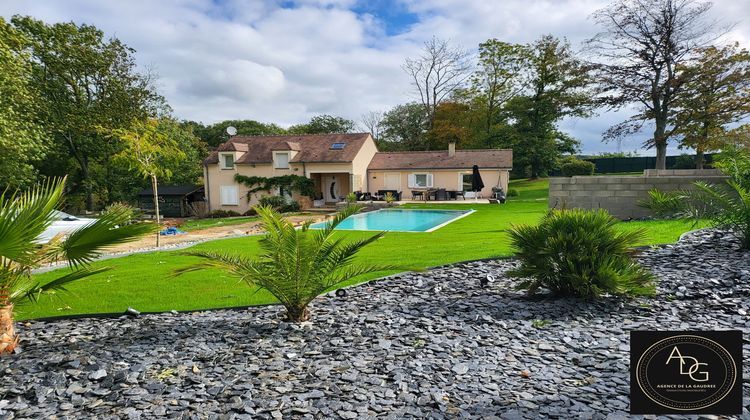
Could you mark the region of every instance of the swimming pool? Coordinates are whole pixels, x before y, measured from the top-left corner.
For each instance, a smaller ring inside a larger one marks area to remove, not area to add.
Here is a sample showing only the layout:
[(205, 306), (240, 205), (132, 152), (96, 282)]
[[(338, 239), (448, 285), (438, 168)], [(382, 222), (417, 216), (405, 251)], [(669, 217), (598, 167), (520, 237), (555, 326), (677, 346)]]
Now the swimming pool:
[[(465, 210), (403, 209), (381, 209), (375, 211), (357, 214), (349, 217), (337, 226), (336, 230), (388, 231), (411, 232), (430, 232), (472, 213), (476, 210)], [(319, 229), (324, 227), (324, 222), (319, 222), (310, 227)]]

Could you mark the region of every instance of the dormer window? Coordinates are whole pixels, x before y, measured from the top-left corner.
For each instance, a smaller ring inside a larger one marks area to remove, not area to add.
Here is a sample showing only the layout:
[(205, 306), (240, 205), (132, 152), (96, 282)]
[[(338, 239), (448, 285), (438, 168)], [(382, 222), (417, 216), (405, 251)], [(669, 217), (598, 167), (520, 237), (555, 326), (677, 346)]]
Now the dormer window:
[(289, 160), (290, 160), (288, 152), (276, 152), (278, 153), (274, 153), (274, 167), (277, 169), (288, 169), (289, 167)]
[(221, 169), (234, 169), (234, 153), (224, 153), (220, 154), (220, 163)]

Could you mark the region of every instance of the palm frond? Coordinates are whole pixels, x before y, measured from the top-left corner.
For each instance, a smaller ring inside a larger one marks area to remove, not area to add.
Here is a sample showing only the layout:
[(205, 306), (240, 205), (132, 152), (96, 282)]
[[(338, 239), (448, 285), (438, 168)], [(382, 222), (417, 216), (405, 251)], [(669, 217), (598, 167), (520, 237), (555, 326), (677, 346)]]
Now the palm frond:
[(101, 251), (109, 247), (135, 240), (146, 234), (155, 232), (156, 226), (151, 224), (142, 223), (128, 224), (130, 215), (127, 210), (118, 208), (105, 213), (95, 222), (82, 227), (73, 232), (60, 245), (60, 250), (64, 258), (68, 260), (74, 268), (84, 264), (88, 264), (100, 255)]
[(0, 257), (12, 260), (21, 265), (30, 265), (34, 264), (38, 246), (37, 239), (52, 223), (55, 209), (61, 202), (65, 181), (64, 179), (50, 179), (34, 187), (29, 191), (18, 194), (11, 194), (5, 193), (0, 196)]

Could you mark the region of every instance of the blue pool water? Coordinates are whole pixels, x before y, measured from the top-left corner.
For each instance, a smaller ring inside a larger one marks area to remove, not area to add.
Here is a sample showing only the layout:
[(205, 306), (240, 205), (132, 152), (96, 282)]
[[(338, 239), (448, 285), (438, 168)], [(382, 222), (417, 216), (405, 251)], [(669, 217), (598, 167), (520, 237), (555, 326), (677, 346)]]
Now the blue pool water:
[[(468, 211), (456, 210), (426, 210), (404, 209), (382, 209), (375, 211), (357, 214), (349, 217), (337, 226), (337, 230), (391, 231), (414, 232), (425, 232), (430, 231), (443, 224), (449, 222), (473, 212), (473, 210)], [(324, 222), (312, 224), (311, 228), (324, 228)]]

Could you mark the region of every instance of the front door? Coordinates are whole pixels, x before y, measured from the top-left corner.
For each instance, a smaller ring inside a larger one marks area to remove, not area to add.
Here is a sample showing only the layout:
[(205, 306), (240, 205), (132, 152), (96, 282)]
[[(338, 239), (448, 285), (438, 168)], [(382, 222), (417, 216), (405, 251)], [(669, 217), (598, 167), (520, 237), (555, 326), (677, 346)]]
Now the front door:
[(325, 201), (328, 202), (336, 202), (340, 201), (339, 192), (338, 178), (334, 175), (323, 175), (324, 180), (323, 185)]
[(384, 184), (386, 190), (392, 190), (401, 191), (401, 179), (400, 173), (385, 173)]

